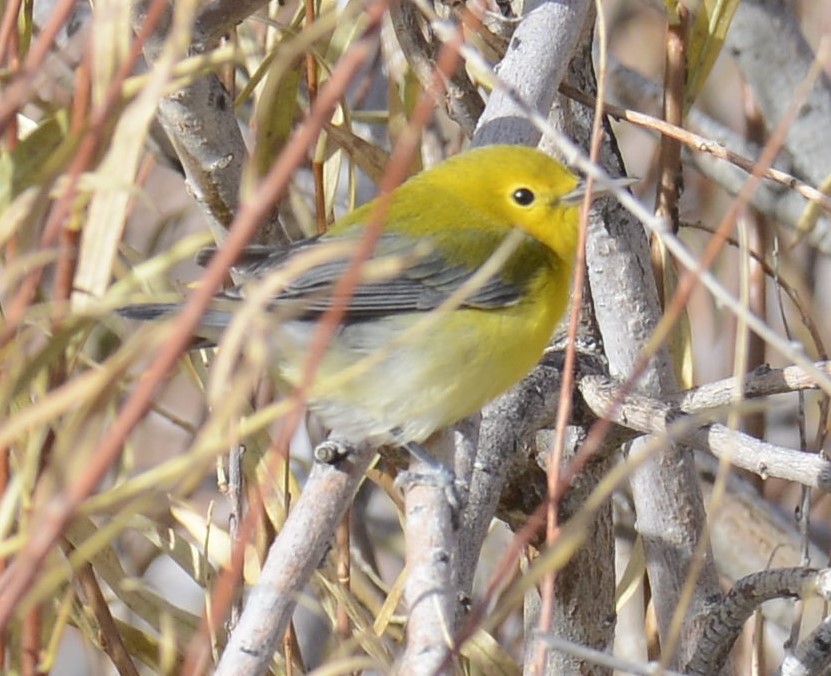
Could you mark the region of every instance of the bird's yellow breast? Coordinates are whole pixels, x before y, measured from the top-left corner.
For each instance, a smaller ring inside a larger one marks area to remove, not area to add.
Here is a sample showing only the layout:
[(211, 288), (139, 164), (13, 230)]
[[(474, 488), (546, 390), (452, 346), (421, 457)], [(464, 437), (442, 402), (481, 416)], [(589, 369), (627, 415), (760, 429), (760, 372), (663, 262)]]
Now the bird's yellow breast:
[[(516, 306), (494, 310), (460, 308), (439, 316), (429, 313), (407, 313), (367, 322), (356, 322), (340, 327), (319, 367), (309, 398), (310, 406), (320, 414), (325, 424), (351, 440), (379, 443), (423, 442), (436, 430), (446, 427), (475, 412), (526, 375), (539, 360), (565, 308), (571, 273), (571, 267), (564, 264), (541, 270), (531, 283), (535, 286)], [(311, 325), (305, 322), (290, 322), (282, 329), (297, 346), (307, 345)], [(283, 360), (282, 377), (296, 384), (301, 376), (296, 366), (303, 361), (293, 358)], [(285, 341), (278, 350), (285, 355)]]

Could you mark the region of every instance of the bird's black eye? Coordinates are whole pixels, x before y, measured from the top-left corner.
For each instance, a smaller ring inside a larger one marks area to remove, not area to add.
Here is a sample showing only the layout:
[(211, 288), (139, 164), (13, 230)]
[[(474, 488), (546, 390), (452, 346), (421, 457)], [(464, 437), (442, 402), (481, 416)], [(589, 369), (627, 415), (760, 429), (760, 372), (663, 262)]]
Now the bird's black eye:
[(517, 204), (521, 206), (528, 206), (534, 202), (535, 198), (534, 192), (527, 188), (519, 188), (513, 192), (512, 197)]

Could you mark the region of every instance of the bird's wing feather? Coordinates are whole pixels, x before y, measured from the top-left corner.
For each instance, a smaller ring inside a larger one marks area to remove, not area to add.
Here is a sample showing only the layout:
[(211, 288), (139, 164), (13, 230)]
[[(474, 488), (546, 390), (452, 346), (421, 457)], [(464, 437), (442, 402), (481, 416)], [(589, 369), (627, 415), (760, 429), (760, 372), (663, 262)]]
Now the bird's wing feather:
[[(371, 260), (375, 264), (389, 263), (389, 277), (377, 271), (374, 279), (361, 281), (355, 288), (346, 309), (346, 321), (358, 321), (401, 312), (428, 311), (437, 307), (476, 272), (465, 267), (448, 265), (441, 251), (404, 239), (400, 235), (391, 233), (380, 236)], [(276, 308), (284, 307), (305, 316), (319, 315), (333, 305), (332, 289), (350, 266), (350, 256), (344, 256), (310, 268), (291, 280), (273, 301)], [(241, 299), (245, 297), (248, 284), (283, 266), (291, 256), (321, 241), (337, 241), (336, 237), (327, 237), (301, 242), (285, 250), (276, 251), (262, 247), (246, 250), (243, 255), (244, 265), (237, 269), (247, 281), (222, 293), (227, 299)], [(515, 304), (521, 297), (523, 289), (495, 275), (464, 299), (462, 306), (483, 309), (494, 309)], [(200, 254), (200, 261), (209, 258), (210, 252)]]

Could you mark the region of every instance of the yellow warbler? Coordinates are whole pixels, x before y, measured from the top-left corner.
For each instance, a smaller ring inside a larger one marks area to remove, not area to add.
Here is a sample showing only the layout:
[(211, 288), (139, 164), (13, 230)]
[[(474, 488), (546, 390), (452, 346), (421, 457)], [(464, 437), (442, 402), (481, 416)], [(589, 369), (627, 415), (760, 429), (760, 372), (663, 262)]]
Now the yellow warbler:
[[(316, 368), (308, 396), (309, 404), (327, 426), (349, 441), (404, 444), (425, 441), (431, 434), (473, 413), (526, 375), (539, 359), (567, 305), (578, 235), (578, 206), (583, 194), (581, 181), (558, 162), (538, 150), (515, 146), (491, 146), (467, 151), (411, 178), (393, 191), (377, 245), (346, 305), (345, 317)], [(349, 266), (354, 247), (336, 250), (292, 279), (272, 298), (268, 311), (275, 315), (271, 341), (278, 378), (294, 386), (301, 380), (310, 339), (321, 316), (333, 303), (332, 288)], [(359, 242), (377, 204), (373, 200), (337, 221), (325, 235), (279, 250), (251, 249), (241, 272), (247, 281), (218, 295), (216, 305), (203, 318), (202, 333), (215, 339), (234, 314), (231, 305), (243, 301), (257, 282), (305, 252)], [(132, 305), (121, 314), (145, 320), (175, 311), (176, 305)]]

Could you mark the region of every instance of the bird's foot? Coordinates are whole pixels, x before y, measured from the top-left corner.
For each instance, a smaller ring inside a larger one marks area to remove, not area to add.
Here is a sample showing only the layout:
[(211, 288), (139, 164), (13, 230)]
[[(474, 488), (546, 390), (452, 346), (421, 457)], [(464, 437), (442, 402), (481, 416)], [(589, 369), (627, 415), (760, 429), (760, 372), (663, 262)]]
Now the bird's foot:
[(454, 472), (435, 459), (420, 445), (414, 442), (409, 442), (402, 445), (420, 464), (419, 471), (404, 471), (399, 473), (395, 483), (403, 493), (412, 485), (425, 485), (443, 489), (448, 503), (452, 511), (454, 524), (456, 523), (462, 508), (461, 495)]

